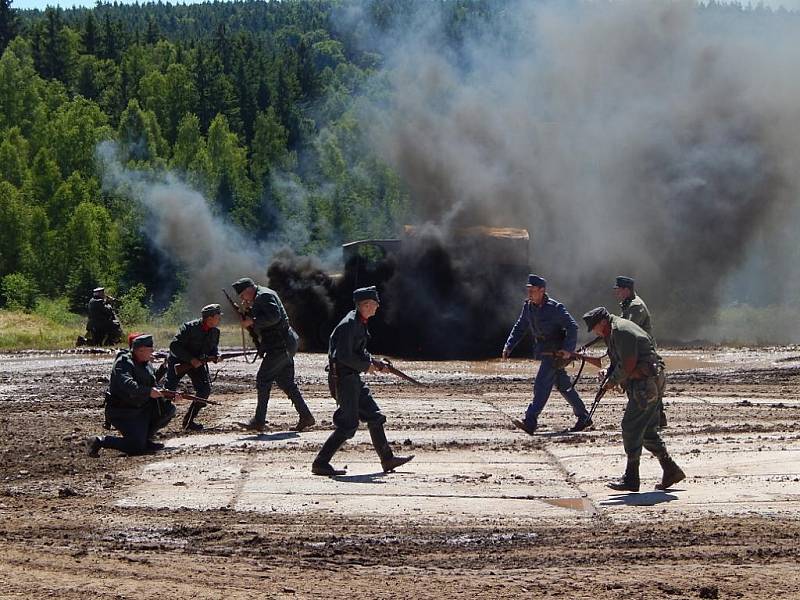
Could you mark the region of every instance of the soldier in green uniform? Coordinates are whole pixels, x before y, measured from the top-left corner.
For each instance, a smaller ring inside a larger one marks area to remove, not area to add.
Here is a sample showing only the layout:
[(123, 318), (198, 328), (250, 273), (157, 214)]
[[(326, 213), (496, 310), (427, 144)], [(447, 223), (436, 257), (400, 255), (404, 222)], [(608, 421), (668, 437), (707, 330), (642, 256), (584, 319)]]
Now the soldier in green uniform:
[(153, 352), (153, 339), (151, 335), (140, 335), (132, 341), (130, 350), (123, 350), (118, 353), (113, 365), (108, 391), (106, 393), (106, 420), (121, 433), (122, 437), (108, 435), (103, 437), (95, 436), (88, 440), (87, 449), (90, 456), (97, 457), (101, 448), (116, 449), (130, 455), (138, 454), (163, 448), (162, 444), (154, 444), (151, 440), (156, 431), (166, 426), (176, 413), (175, 405), (164, 397), (156, 385), (155, 373), (150, 363)]
[(99, 345), (112, 345), (118, 343), (122, 337), (122, 330), (111, 300), (105, 293), (105, 288), (99, 287), (93, 290), (93, 295), (88, 304), (87, 340), (79, 339), (78, 345), (82, 345), (82, 342)]
[[(217, 362), (219, 354), (218, 348), (220, 335), (218, 327), (221, 319), (222, 312), (219, 304), (210, 304), (201, 309), (201, 318), (183, 323), (170, 345), (170, 351), (167, 363), (167, 372), (164, 387), (169, 390), (175, 391), (182, 377), (177, 374), (176, 369), (177, 364), (190, 364), (192, 368), (186, 374), (190, 377), (196, 396), (207, 399), (211, 392), (211, 382), (207, 362)], [(184, 417), (182, 425), (184, 430), (198, 431), (203, 429), (203, 425), (194, 421), (202, 406), (197, 401), (193, 401)]]
[(378, 311), (379, 299), (377, 288), (371, 287), (355, 289), (353, 298), (356, 308), (348, 313), (332, 332), (329, 342), (329, 366), (333, 380), (332, 385), (338, 407), (333, 415), (334, 430), (321, 448), (312, 465), (312, 474), (324, 476), (344, 475), (346, 471), (332, 467), (330, 462), (334, 454), (346, 441), (354, 436), (360, 421), (367, 423), (373, 445), (380, 459), (383, 471), (389, 472), (412, 460), (413, 456), (395, 456), (387, 440), (384, 428), (386, 420), (361, 377), (360, 373), (373, 373), (381, 370), (380, 363), (374, 362), (366, 347), (369, 339), (367, 321)]
[[(651, 338), (655, 344), (655, 339), (653, 335), (651, 318), (647, 306), (643, 300), (634, 290), (635, 279), (625, 276), (618, 276), (615, 281), (614, 292), (616, 298), (619, 303), (621, 311), (620, 316), (625, 319), (632, 321), (644, 330)], [(659, 427), (667, 427), (667, 420), (662, 400), (662, 407), (660, 413)]]
[(663, 469), (662, 482), (656, 485), (656, 489), (667, 489), (685, 478), (685, 474), (669, 455), (665, 445), (658, 433), (659, 410), (665, 385), (665, 377), (663, 363), (657, 353), (651, 337), (640, 327), (631, 321), (612, 315), (602, 306), (585, 313), (583, 317), (589, 331), (605, 339), (611, 361), (611, 371), (605, 389), (620, 386), (625, 390), (628, 400), (622, 422), (622, 436), (627, 459), (625, 474), (620, 480), (608, 484), (613, 490), (638, 492), (640, 486), (639, 471), (640, 455), (643, 447), (657, 457)]
[(255, 416), (246, 424), (247, 428), (262, 432), (265, 428), (268, 403), (273, 383), (283, 390), (294, 406), (299, 416), (298, 423), (292, 429), (296, 431), (303, 431), (316, 423), (295, 381), (294, 356), (297, 351), (299, 338), (290, 325), (286, 311), (277, 293), (268, 287), (257, 285), (251, 278), (242, 278), (232, 284), (248, 314), (241, 322), (241, 326), (246, 329), (252, 327), (258, 338), (258, 351), (263, 357), (256, 379), (258, 398)]

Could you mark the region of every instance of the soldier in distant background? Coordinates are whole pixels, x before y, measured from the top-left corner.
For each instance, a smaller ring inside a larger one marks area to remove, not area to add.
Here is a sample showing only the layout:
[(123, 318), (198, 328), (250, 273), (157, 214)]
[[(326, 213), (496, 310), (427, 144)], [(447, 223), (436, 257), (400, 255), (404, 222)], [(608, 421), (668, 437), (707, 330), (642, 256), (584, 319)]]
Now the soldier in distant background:
[(294, 356), (297, 351), (299, 339), (296, 333), (290, 326), (287, 313), (277, 293), (268, 287), (257, 285), (251, 278), (242, 278), (231, 284), (239, 296), (247, 315), (241, 322), (241, 326), (246, 329), (252, 327), (258, 339), (258, 351), (263, 357), (256, 379), (258, 399), (255, 415), (245, 426), (256, 431), (263, 431), (265, 427), (268, 404), (273, 383), (286, 393), (299, 415), (298, 423), (291, 429), (298, 431), (302, 431), (314, 425), (316, 421), (308, 407), (295, 381)]
[[(220, 304), (210, 304), (201, 309), (201, 318), (183, 323), (170, 345), (164, 389), (175, 391), (183, 376), (176, 372), (176, 365), (189, 365), (193, 367), (186, 373), (192, 381), (196, 396), (207, 399), (211, 392), (211, 382), (207, 362), (217, 362), (219, 355), (218, 347), (220, 336), (219, 325), (222, 313)], [(182, 425), (184, 430), (198, 431), (203, 429), (203, 425), (194, 421), (202, 406), (197, 401), (193, 401), (184, 417)]]
[(164, 445), (152, 442), (152, 438), (158, 430), (166, 426), (176, 413), (175, 404), (165, 398), (157, 387), (155, 373), (150, 363), (153, 352), (153, 337), (149, 335), (140, 335), (131, 341), (131, 349), (119, 351), (113, 365), (105, 403), (106, 419), (122, 436), (92, 436), (87, 442), (88, 455), (97, 457), (101, 448), (109, 448), (118, 450), (128, 454), (138, 454), (159, 449)]
[[(630, 320), (640, 327), (650, 336), (653, 341), (654, 347), (656, 343), (653, 334), (651, 317), (647, 306), (641, 297), (636, 294), (634, 287), (635, 281), (633, 278), (625, 276), (617, 276), (615, 281), (614, 292), (616, 298), (620, 304), (621, 313), (620, 316), (625, 319)], [(659, 427), (667, 427), (667, 420), (662, 401), (659, 420)]]
[(88, 304), (87, 338), (79, 337), (77, 342), (78, 346), (87, 344), (98, 345), (112, 345), (118, 343), (122, 338), (122, 329), (113, 305), (114, 299), (106, 295), (103, 287), (93, 289), (93, 295)]

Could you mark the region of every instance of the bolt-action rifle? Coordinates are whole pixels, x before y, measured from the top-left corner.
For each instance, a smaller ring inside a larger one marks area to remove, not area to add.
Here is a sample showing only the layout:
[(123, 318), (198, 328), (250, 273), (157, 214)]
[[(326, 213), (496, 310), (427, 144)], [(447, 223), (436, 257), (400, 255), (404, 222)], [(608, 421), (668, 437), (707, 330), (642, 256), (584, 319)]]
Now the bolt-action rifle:
[(184, 399), (204, 405), (220, 405), (221, 403), (194, 395), (163, 389), (159, 389), (163, 397), (173, 400), (180, 399)]
[(422, 387), (426, 387), (426, 384), (423, 383), (394, 367), (392, 363), (389, 359), (384, 358), (382, 359), (372, 359), (372, 364), (376, 369), (390, 373), (408, 381), (413, 384)]
[(597, 407), (604, 396), (608, 390), (606, 386), (610, 379), (612, 370), (611, 368), (608, 368), (601, 384), (597, 392), (593, 402), (590, 408), (588, 419), (591, 420), (594, 413)]
[[(222, 291), (228, 301), (234, 310), (239, 315), (241, 322), (250, 317), (249, 310), (245, 307), (235, 302), (223, 287)], [(259, 349), (259, 339), (258, 335), (252, 326), (248, 326), (247, 330), (256, 349), (257, 356), (262, 356), (258, 349)], [(244, 333), (242, 333), (242, 346), (245, 347), (244, 337)]]
[(552, 352), (547, 351), (539, 353), (544, 356), (554, 356), (557, 360), (558, 368), (562, 368), (576, 360), (580, 360), (583, 362), (587, 362), (597, 368), (601, 368), (601, 357), (594, 357), (578, 351), (570, 352), (568, 358), (561, 358), (557, 352)]
[[(199, 359), (202, 367), (210, 362), (216, 362), (244, 356), (247, 356), (247, 351), (238, 351), (236, 352), (230, 352), (224, 353), (214, 356), (205, 356)], [(177, 363), (175, 366), (176, 373), (180, 378), (194, 368), (191, 363)]]

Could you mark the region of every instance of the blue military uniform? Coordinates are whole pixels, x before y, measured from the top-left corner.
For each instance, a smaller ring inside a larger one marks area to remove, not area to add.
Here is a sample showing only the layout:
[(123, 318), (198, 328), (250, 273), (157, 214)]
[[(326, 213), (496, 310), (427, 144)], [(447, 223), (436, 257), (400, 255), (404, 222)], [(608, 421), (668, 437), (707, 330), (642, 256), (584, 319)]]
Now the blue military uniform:
[[(524, 422), (526, 430), (533, 431), (538, 425), (538, 417), (545, 407), (554, 385), (570, 405), (579, 422), (588, 422), (589, 418), (588, 412), (578, 393), (571, 385), (570, 379), (564, 368), (556, 365), (554, 356), (546, 354), (562, 350), (574, 352), (577, 341), (577, 324), (564, 305), (544, 294), (540, 307), (529, 300), (524, 303), (520, 314), (510, 333), (505, 345), (506, 352), (511, 352), (529, 331), (532, 335), (534, 359), (541, 361), (534, 383), (533, 398), (526, 411)], [(543, 279), (532, 276), (529, 281), (545, 283)]]
[[(170, 344), (170, 351), (167, 363), (167, 372), (164, 387), (169, 390), (176, 390), (182, 377), (177, 374), (176, 366), (180, 364), (190, 364), (192, 359), (205, 360), (219, 355), (218, 346), (221, 332), (215, 327), (204, 327), (202, 319), (222, 313), (219, 304), (212, 304), (204, 307), (201, 314), (203, 318), (184, 322)], [(208, 367), (205, 363), (186, 372), (192, 382), (196, 396), (206, 399), (211, 395), (211, 383)], [(183, 429), (202, 429), (202, 426), (194, 421), (201, 408), (200, 403), (193, 401), (186, 413), (183, 422)]]
[(165, 427), (174, 416), (176, 411), (174, 404), (165, 398), (150, 398), (150, 392), (156, 385), (155, 373), (150, 363), (139, 363), (134, 360), (133, 351), (142, 344), (152, 345), (152, 337), (144, 335), (134, 339), (132, 350), (123, 350), (118, 353), (113, 365), (108, 390), (106, 394), (106, 420), (121, 433), (123, 437), (111, 436), (90, 439), (90, 455), (96, 455), (99, 448), (109, 448), (116, 449), (128, 454), (140, 454), (151, 448), (150, 440), (157, 430)]

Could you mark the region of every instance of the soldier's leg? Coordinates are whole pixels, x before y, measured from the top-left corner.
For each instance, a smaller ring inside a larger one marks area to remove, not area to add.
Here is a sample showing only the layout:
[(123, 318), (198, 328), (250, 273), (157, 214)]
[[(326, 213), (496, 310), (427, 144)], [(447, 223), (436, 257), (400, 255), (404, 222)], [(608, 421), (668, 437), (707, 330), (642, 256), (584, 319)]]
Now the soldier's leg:
[[(205, 399), (209, 398), (211, 391), (211, 384), (208, 370), (205, 365), (191, 370), (188, 373), (191, 380), (196, 396)], [(193, 401), (187, 410), (182, 423), (183, 430), (202, 430), (203, 426), (193, 420), (198, 416), (203, 404)]]
[(556, 378), (556, 372), (553, 367), (553, 361), (551, 357), (545, 357), (541, 362), (534, 382), (533, 395), (532, 401), (526, 410), (525, 421), (526, 425), (535, 429), (538, 424), (538, 419), (539, 415), (544, 408), (548, 400)]
[(169, 399), (161, 398), (153, 403), (153, 407), (148, 435), (148, 439), (152, 437), (158, 430), (167, 426), (169, 422), (173, 419), (176, 413), (176, 406)]
[(255, 414), (250, 424), (256, 427), (263, 427), (266, 421), (267, 410), (271, 389), (277, 375), (283, 367), (286, 360), (286, 356), (267, 356), (263, 358), (256, 377), (257, 401), (257, 405)]
[(130, 455), (140, 454), (147, 451), (149, 424), (146, 416), (142, 418), (118, 419), (113, 419), (112, 424), (122, 435), (122, 437), (114, 436), (104, 436), (100, 441), (100, 446), (103, 448), (115, 449)]
[(364, 385), (361, 390), (359, 398), (359, 420), (367, 423), (373, 445), (380, 459), (383, 472), (389, 472), (412, 460), (415, 456), (395, 456), (389, 444), (384, 429), (386, 418), (372, 396), (368, 387)]
[(292, 429), (296, 431), (302, 431), (307, 428), (313, 426), (316, 422), (301, 393), (295, 379), (294, 358), (288, 357), (288, 360), (283, 368), (276, 375), (275, 382), (279, 387), (285, 393), (292, 403), (299, 416), (298, 423)]
[(362, 383), (358, 375), (347, 375), (339, 379), (337, 387), (337, 408), (333, 416), (334, 430), (326, 440), (312, 464), (312, 470), (314, 474), (328, 476), (342, 474), (346, 471), (334, 469), (330, 464), (332, 457), (345, 442), (353, 437), (358, 427), (358, 412), (359, 396)]
[(588, 420), (588, 411), (586, 407), (575, 388), (571, 386), (571, 380), (565, 369), (559, 369), (556, 373), (555, 384), (560, 393), (567, 401), (570, 405), (575, 416), (579, 421), (584, 420)]
[(643, 442), (644, 447), (657, 457), (662, 468), (662, 479), (660, 483), (655, 485), (656, 489), (666, 490), (687, 477), (684, 472), (670, 456), (665, 445), (658, 432), (661, 426), (663, 406), (662, 405), (666, 379), (662, 368), (656, 378), (659, 395), (656, 409), (646, 429)]

